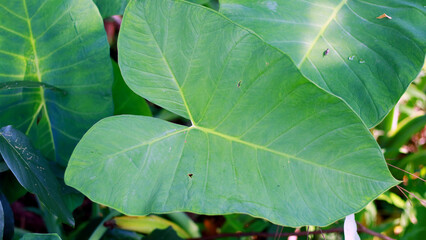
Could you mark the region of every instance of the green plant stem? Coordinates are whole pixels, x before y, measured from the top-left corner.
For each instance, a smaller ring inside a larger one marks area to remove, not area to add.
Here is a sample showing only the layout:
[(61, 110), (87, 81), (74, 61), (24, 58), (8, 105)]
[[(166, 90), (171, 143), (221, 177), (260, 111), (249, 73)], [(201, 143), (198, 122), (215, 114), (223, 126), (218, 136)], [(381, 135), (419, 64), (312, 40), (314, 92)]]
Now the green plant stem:
[(102, 221), (97, 227), (90, 237), (89, 240), (99, 240), (104, 235), (107, 230), (107, 229), (104, 225), (105, 222), (113, 217), (120, 215), (121, 213), (113, 209), (110, 209), (110, 212)]
[(200, 233), (198, 226), (184, 213), (176, 212), (178, 213), (173, 213), (167, 214), (168, 217), (183, 228), (191, 237), (196, 238), (201, 236)]
[(93, 203), (92, 206), (92, 214), (91, 212), (92, 218), (101, 217), (102, 217), (102, 215), (99, 205), (95, 203)]
[(42, 212), (42, 216), (45, 223), (47, 229), (49, 233), (57, 233), (62, 239), (63, 237), (63, 230), (61, 226), (61, 224), (59, 224), (58, 219), (55, 215), (51, 214), (48, 210), (40, 201), (37, 196), (37, 201)]

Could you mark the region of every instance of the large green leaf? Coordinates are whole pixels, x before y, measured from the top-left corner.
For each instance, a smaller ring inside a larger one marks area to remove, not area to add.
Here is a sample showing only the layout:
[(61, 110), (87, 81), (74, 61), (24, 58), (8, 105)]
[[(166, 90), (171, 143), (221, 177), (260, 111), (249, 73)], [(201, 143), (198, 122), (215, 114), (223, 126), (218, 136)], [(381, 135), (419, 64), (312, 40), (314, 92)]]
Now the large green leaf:
[(0, 126), (13, 125), (30, 137), (36, 148), (41, 150), (44, 156), (50, 159), (56, 159), (60, 164), (65, 165), (74, 147), (86, 130), (98, 120), (112, 113), (111, 87), (113, 78), (108, 45), (101, 18), (95, 6), (91, 0), (71, 0), (67, 1), (55, 0), (20, 0), (18, 1), (1, 1), (0, 9), (0, 83), (11, 86), (0, 90)]
[(182, 1), (158, 0), (130, 1), (125, 14), (119, 40), (119, 63), (125, 80), (132, 89), (154, 103), (191, 120), (192, 126), (181, 126), (158, 119), (140, 116), (117, 116), (102, 120), (89, 130), (76, 147), (65, 174), (66, 183), (76, 188), (93, 200), (109, 206), (131, 215), (185, 211), (208, 214), (245, 213), (270, 220), (275, 223), (293, 226), (307, 225), (325, 225), (359, 210), (381, 193), (396, 184), (386, 167), (381, 150), (363, 123), (343, 101), (327, 93), (303, 77), (287, 55), (265, 43), (255, 35), (231, 22), (218, 13), (203, 7)]
[(70, 225), (74, 225), (74, 220), (71, 212), (66, 204), (74, 199), (69, 199), (69, 193), (65, 185), (60, 184), (51, 170), (47, 161), (35, 150), (26, 136), (22, 133), (9, 126), (0, 129), (0, 153), (10, 169), (14, 174), (22, 186), (23, 186), (29, 191), (36, 194), (40, 200), (53, 214), (57, 215), (60, 220)]
[[(424, 21), (426, 21), (424, 4), (423, 0), (331, 0), (311, 1), (265, 0), (221, 0), (221, 12), (235, 21), (253, 30), (269, 43), (288, 53), (303, 74), (323, 88), (345, 100), (355, 112), (359, 114), (369, 128), (379, 123), (394, 106), (409, 84), (415, 78), (422, 67), (425, 55), (425, 46), (426, 38)], [(378, 19), (384, 12), (393, 19), (386, 18)], [(328, 54), (324, 55), (328, 48)]]

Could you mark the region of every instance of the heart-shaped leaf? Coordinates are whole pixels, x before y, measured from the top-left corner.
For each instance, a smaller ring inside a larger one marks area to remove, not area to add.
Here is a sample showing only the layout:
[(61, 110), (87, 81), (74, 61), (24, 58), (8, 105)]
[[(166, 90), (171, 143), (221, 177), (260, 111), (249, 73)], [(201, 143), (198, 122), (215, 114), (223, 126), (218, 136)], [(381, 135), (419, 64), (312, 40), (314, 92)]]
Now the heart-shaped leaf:
[[(368, 127), (372, 127), (379, 123), (393, 107), (422, 67), (425, 56), (425, 45), (426, 39), (424, 23), (426, 19), (424, 1), (418, 0), (407, 1), (387, 0), (335, 0), (313, 1), (263, 0), (221, 0), (221, 12), (236, 22), (253, 30), (266, 41), (282, 50), (290, 56), (304, 75), (326, 90), (344, 99), (357, 114), (361, 117)], [(384, 13), (392, 19), (379, 17)]]
[(361, 209), (370, 201), (397, 183), (389, 173), (379, 147), (363, 123), (343, 101), (327, 93), (303, 77), (289, 57), (216, 12), (187, 2), (166, 0), (130, 1), (125, 14), (118, 44), (120, 65), (125, 80), (130, 88), (154, 103), (191, 120), (191, 127), (178, 125), (154, 118), (138, 116), (117, 116), (102, 120), (89, 130), (75, 149), (65, 174), (66, 183), (76, 188), (93, 200), (109, 206), (131, 215), (185, 211), (207, 214), (245, 213), (270, 220), (275, 223), (292, 226), (309, 225), (325, 225)]
[(44, 156), (50, 159), (54, 159), (65, 166), (74, 147), (84, 133), (92, 125), (101, 118), (112, 114), (112, 108), (111, 87), (113, 79), (108, 43), (101, 19), (94, 4), (91, 0), (71, 0), (66, 2), (57, 0), (24, 0), (20, 1), (1, 1), (0, 10), (0, 82), (7, 87), (0, 90), (0, 126), (12, 125), (29, 136), (36, 148), (41, 150)]
[[(62, 221), (70, 225), (74, 226), (74, 220), (71, 211), (68, 209), (67, 204), (71, 205), (73, 200), (69, 195), (70, 188), (60, 184), (51, 170), (47, 161), (32, 146), (28, 138), (22, 133), (9, 126), (0, 129), (0, 152), (11, 171), (12, 171), (22, 186), (26, 188), (30, 192), (34, 193), (46, 207)], [(73, 205), (71, 209), (76, 208)]]

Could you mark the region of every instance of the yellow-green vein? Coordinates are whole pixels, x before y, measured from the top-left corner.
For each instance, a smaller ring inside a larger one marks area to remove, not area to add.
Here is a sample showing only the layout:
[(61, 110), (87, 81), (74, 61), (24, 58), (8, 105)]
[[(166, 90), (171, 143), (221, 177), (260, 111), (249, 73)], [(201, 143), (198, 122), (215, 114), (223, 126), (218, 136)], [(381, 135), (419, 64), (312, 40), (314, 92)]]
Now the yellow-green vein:
[(337, 14), (343, 6), (344, 5), (346, 4), (347, 0), (342, 0), (334, 9), (334, 10), (329, 18), (324, 24), (315, 38), (312, 42), (309, 48), (304, 55), (300, 61), (297, 65), (298, 68), (300, 69), (301, 66), (304, 62), (309, 56), (317, 42), (324, 33), (325, 31), (332, 21), (337, 15)]
[[(37, 80), (42, 83), (42, 75), (40, 71), (39, 61), (38, 57), (37, 52), (35, 41), (33, 34), (31, 22), (28, 11), (26, 0), (23, 0), (23, 5), (25, 12), (27, 20), (27, 23), (30, 35), (29, 38), (30, 43), (33, 50), (35, 66), (36, 66), (36, 72)], [(47, 121), (49, 129), (49, 133), (51, 138), (52, 146), (52, 147), (55, 152), (55, 145), (53, 135), (52, 128), (48, 112), (46, 106), (46, 104), (44, 94), (44, 90), (42, 86), (41, 85), (39, 89), (40, 91), (40, 96), (41, 100), (39, 108), (43, 111)], [(34, 120), (37, 116), (37, 114), (34, 114), (32, 122), (34, 122)], [(29, 132), (29, 129), (26, 131)]]

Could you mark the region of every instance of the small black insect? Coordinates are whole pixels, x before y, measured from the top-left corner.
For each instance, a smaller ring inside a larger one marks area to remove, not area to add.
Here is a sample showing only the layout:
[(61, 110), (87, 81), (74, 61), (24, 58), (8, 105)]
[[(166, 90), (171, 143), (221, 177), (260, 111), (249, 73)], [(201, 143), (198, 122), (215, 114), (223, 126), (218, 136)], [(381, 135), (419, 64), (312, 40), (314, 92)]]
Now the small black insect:
[(323, 57), (329, 54), (330, 50), (327, 48), (323, 53)]
[(188, 175), (191, 179), (193, 175), (194, 174), (190, 173)]
[(237, 87), (240, 88), (241, 84), (241, 80), (237, 83)]

